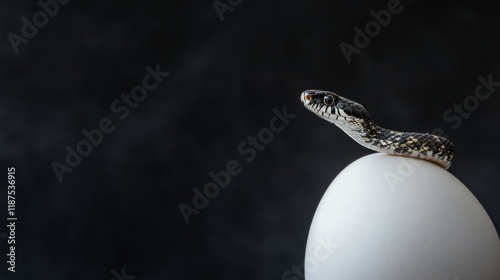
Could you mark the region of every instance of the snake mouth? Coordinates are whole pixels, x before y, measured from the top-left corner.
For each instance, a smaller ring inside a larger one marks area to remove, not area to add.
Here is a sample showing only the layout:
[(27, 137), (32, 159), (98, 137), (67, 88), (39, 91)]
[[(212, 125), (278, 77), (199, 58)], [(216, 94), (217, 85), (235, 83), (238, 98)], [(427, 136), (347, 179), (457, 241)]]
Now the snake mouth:
[(357, 120), (358, 119), (347, 114), (342, 110), (337, 108), (334, 106), (329, 106), (322, 104), (317, 104), (312, 102), (306, 103), (308, 102), (304, 103), (306, 108), (315, 114), (319, 117), (324, 119), (332, 123), (339, 123), (339, 124), (343, 123)]

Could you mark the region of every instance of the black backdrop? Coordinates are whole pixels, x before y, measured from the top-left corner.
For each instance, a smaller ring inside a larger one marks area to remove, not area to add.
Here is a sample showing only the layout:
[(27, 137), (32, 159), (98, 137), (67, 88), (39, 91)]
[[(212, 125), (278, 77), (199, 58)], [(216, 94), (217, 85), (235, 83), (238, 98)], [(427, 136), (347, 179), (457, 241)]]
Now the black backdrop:
[[(0, 151), (2, 169), (16, 167), (16, 274), (6, 271), (7, 238), (2, 234), (0, 279), (119, 279), (120, 274), (135, 276), (137, 280), (154, 279), (283, 279), (283, 272), (302, 265), (308, 230), (317, 205), (329, 183), (347, 164), (370, 152), (355, 143), (333, 125), (321, 120), (301, 106), (298, 95), (307, 88), (328, 89), (364, 104), (378, 124), (391, 129), (428, 132), (442, 130), (456, 144), (456, 159), (449, 171), (462, 181), (481, 202), (498, 230), (500, 222), (498, 171), (498, 113), (500, 99), (494, 86), (489, 97), (474, 98), (479, 76), (500, 82), (498, 11), (493, 5), (456, 1), (438, 4), (431, 1), (402, 1), (386, 27), (373, 27), (370, 41), (347, 61), (339, 46), (342, 41), (354, 47), (355, 27), (363, 28), (375, 18), (369, 11), (387, 9), (388, 1), (215, 1), (218, 9), (230, 9), (219, 15), (212, 1), (102, 1), (94, 3), (74, 0), (59, 6), (59, 10), (30, 38), (21, 39), (25, 17), (32, 22), (34, 14), (43, 9), (34, 1), (8, 1), (1, 2), (0, 76), (2, 127)], [(217, 173), (236, 161), (240, 173), (231, 177), (227, 185), (186, 225), (178, 205), (193, 206), (193, 189), (201, 190), (213, 180), (209, 173)], [(74, 150), (85, 137), (81, 130), (90, 131), (106, 120), (115, 130), (103, 135), (100, 143), (59, 181), (53, 166), (66, 165), (67, 146)], [(170, 74), (126, 114), (120, 97), (143, 83), (147, 66)], [(280, 132), (267, 129), (277, 112), (283, 112), (285, 105), (288, 114), (296, 115)], [(251, 153), (248, 137), (260, 135), (268, 144)], [(0, 219), (5, 222), (7, 184), (2, 183)], [(463, 113), (453, 111), (466, 102)], [(0, 233), (8, 233), (3, 225)]]

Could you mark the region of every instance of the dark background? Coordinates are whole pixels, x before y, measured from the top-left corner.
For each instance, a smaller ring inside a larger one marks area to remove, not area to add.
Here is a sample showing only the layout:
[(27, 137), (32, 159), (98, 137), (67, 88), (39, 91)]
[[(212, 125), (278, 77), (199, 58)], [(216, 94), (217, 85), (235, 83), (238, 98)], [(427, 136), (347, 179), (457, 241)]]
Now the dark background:
[[(0, 148), (2, 170), (15, 165), (17, 178), (16, 275), (6, 271), (7, 239), (0, 242), (0, 279), (111, 279), (122, 267), (137, 280), (156, 279), (282, 279), (283, 273), (294, 265), (302, 265), (308, 230), (319, 200), (333, 178), (349, 163), (372, 152), (358, 145), (333, 125), (319, 119), (303, 107), (298, 97), (305, 88), (329, 89), (364, 105), (379, 125), (396, 130), (429, 132), (441, 127), (456, 146), (456, 158), (450, 170), (481, 202), (498, 230), (500, 223), (498, 171), (498, 113), (500, 99), (496, 91), (455, 130), (442, 114), (474, 93), (480, 75), (500, 82), (498, 11), (493, 4), (459, 1), (437, 4), (431, 1), (401, 1), (403, 9), (348, 65), (338, 45), (343, 41), (353, 45), (354, 26), (362, 27), (373, 19), (369, 11), (385, 9), (388, 1), (244, 1), (220, 20), (211, 1), (70, 1), (26, 44), (21, 44), (16, 55), (6, 35), (10, 32), (21, 34), (23, 15), (30, 19), (40, 8), (35, 1), (8, 1), (0, 2), (1, 33), (0, 106), (2, 129)], [(181, 203), (191, 204), (193, 188), (202, 189), (211, 179), (207, 173), (223, 170), (230, 159), (239, 161), (243, 170), (186, 226), (177, 206)], [(80, 130), (97, 128), (101, 118), (111, 118), (116, 127), (73, 172), (64, 174), (64, 181), (60, 184), (50, 164), (57, 161), (63, 164), (67, 145), (74, 147), (84, 138)], [(157, 66), (171, 75), (122, 121), (110, 109), (110, 103), (142, 82), (147, 65)], [(269, 125), (274, 109), (283, 109), (297, 116), (249, 164), (237, 149), (240, 143)], [(6, 209), (6, 183), (0, 195), (2, 209)], [(1, 210), (3, 222), (7, 211)], [(2, 225), (0, 233), (8, 232)]]

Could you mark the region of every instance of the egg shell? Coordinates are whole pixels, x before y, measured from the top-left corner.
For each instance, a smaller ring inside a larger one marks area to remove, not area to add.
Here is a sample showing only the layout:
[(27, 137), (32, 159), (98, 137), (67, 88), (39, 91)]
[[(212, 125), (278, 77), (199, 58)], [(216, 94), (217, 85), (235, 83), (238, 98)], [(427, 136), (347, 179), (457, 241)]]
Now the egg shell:
[(349, 165), (338, 175), (327, 189), (318, 206), (311, 225), (307, 243), (304, 267), (307, 280), (351, 280), (372, 279), (389, 280), (393, 279), (458, 280), (500, 280), (500, 242), (494, 226), (487, 213), (468, 188), (449, 172), (435, 164), (422, 160), (377, 153), (360, 158)]

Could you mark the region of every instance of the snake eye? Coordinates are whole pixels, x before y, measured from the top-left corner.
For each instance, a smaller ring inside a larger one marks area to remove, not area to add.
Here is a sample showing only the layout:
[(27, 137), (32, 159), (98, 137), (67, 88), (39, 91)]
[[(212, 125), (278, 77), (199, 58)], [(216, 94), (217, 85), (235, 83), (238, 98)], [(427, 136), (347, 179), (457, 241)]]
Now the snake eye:
[(323, 103), (328, 106), (332, 105), (334, 102), (334, 97), (331, 95), (325, 95), (323, 99)]

